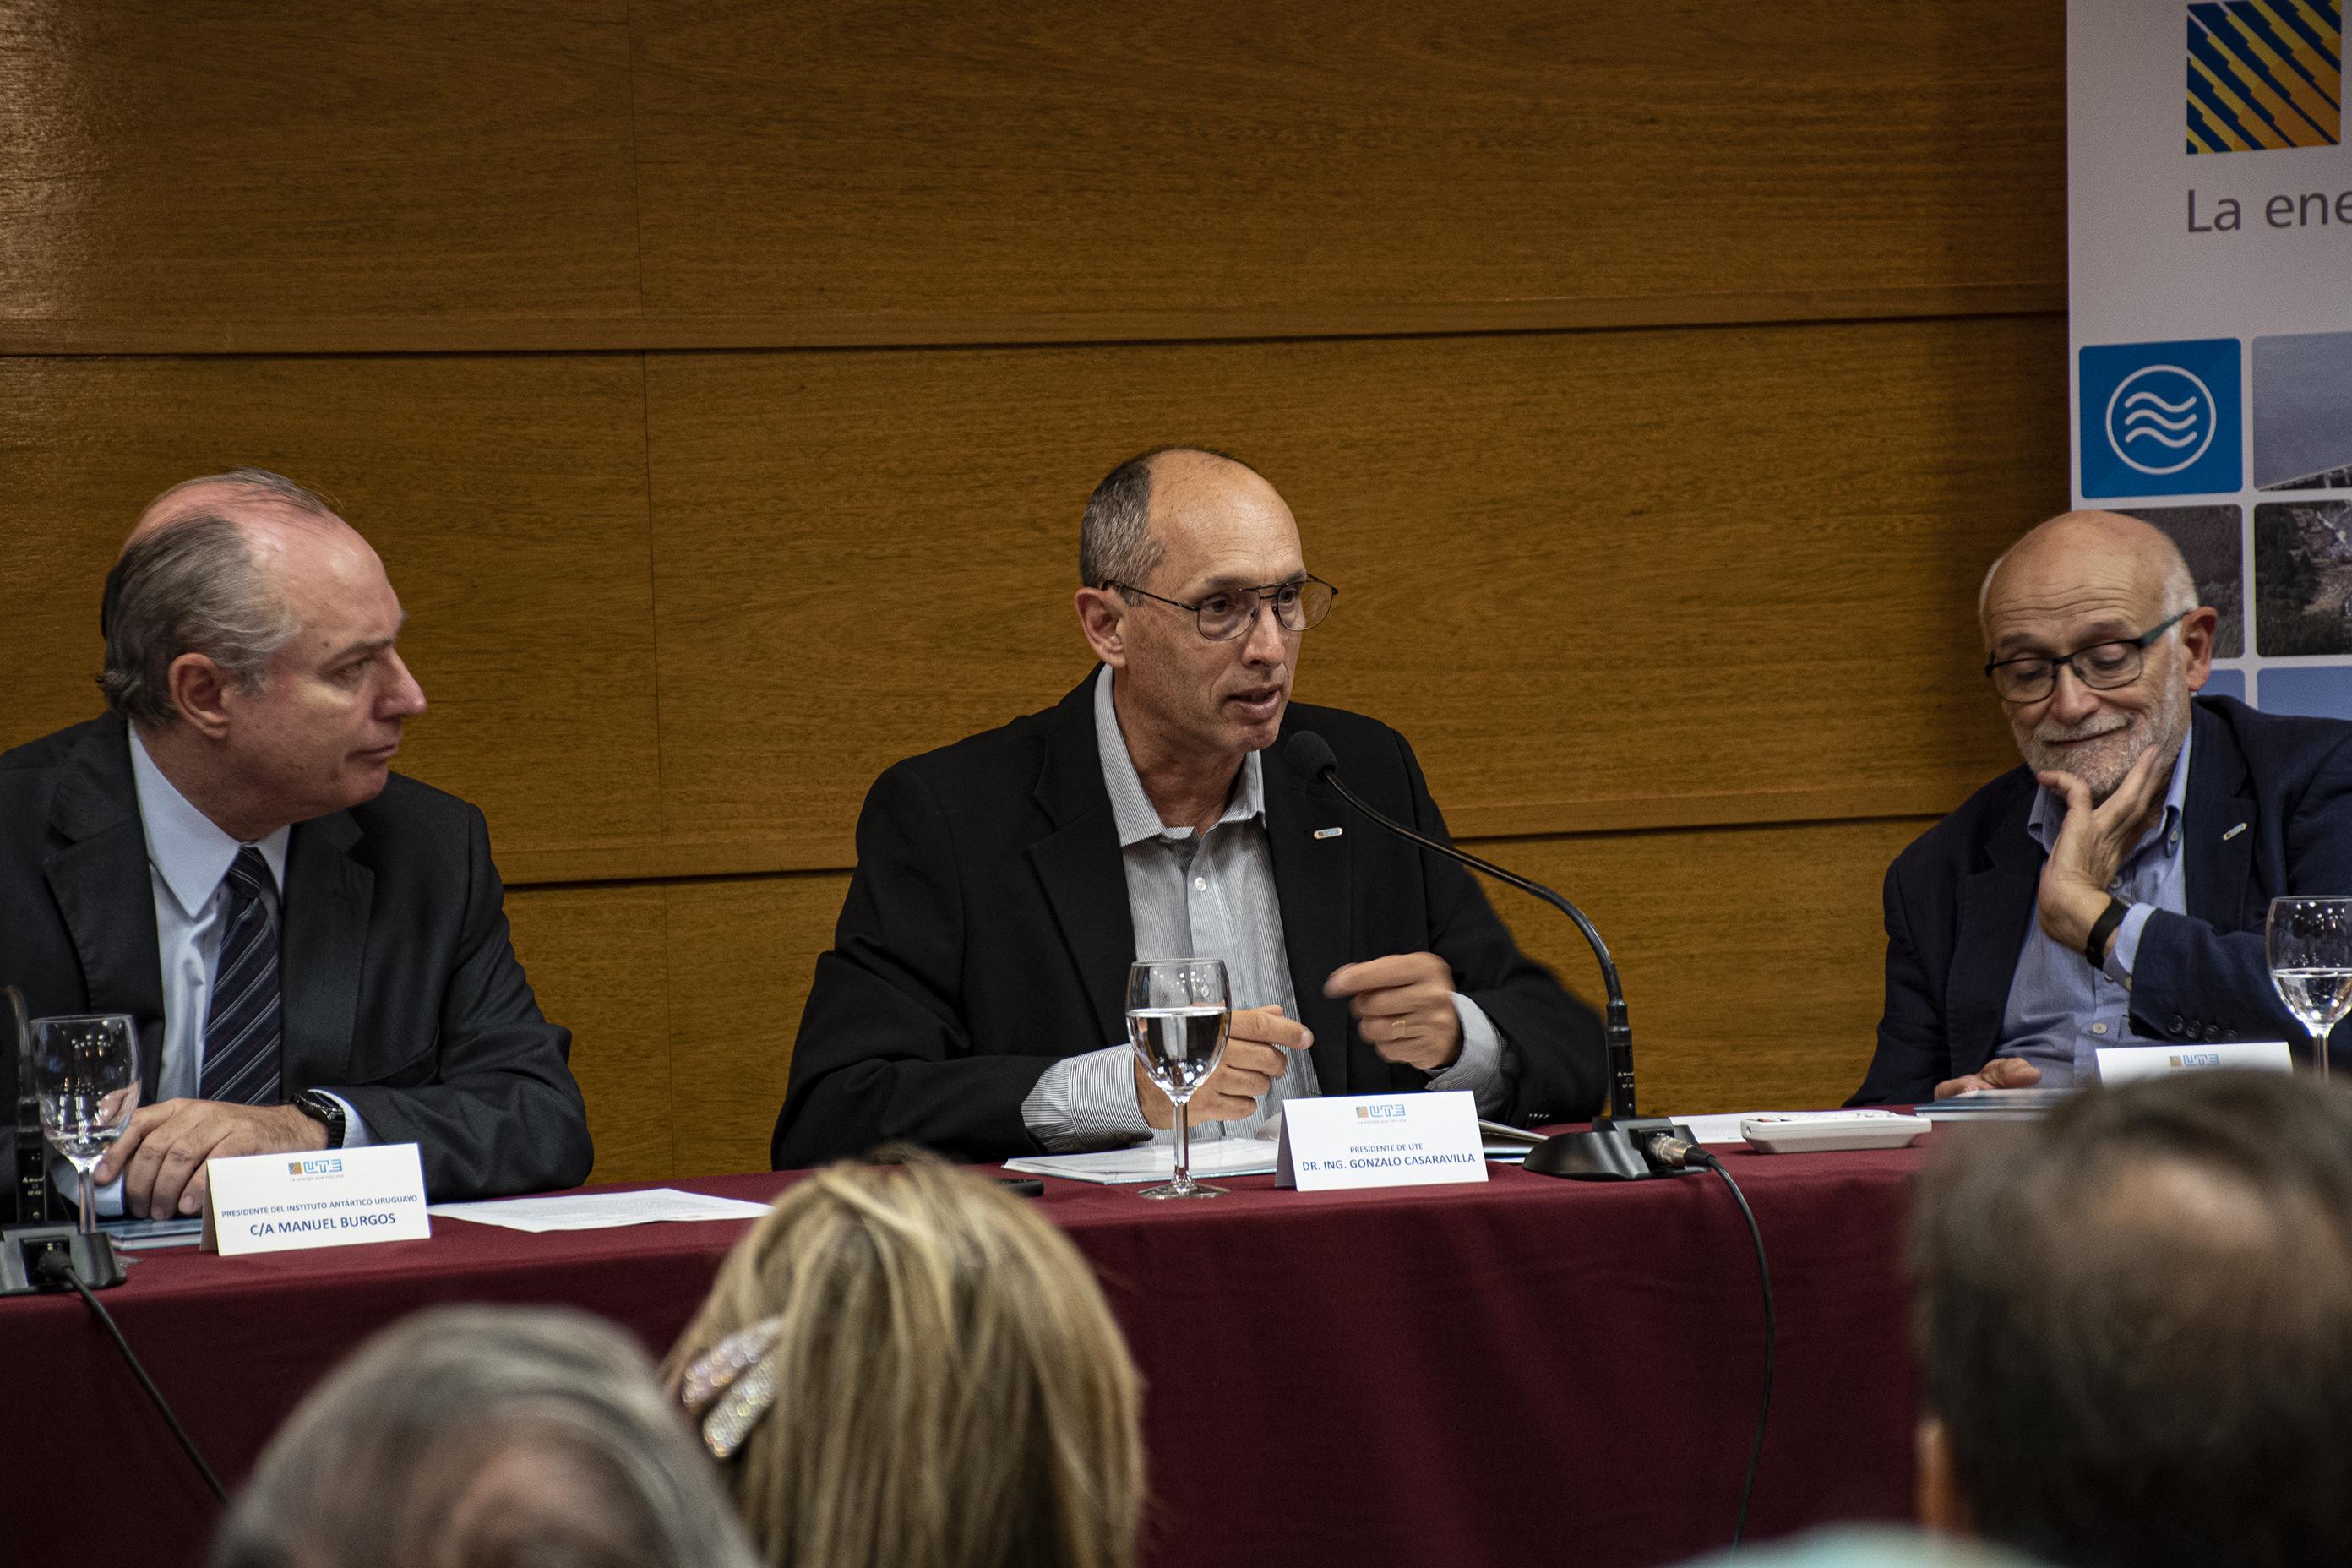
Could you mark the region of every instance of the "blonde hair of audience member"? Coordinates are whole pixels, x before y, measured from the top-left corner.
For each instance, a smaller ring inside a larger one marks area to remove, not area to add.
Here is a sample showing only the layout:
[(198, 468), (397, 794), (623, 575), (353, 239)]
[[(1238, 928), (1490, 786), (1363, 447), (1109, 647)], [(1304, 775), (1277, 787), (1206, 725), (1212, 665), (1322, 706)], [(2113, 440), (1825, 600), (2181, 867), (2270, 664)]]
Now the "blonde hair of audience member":
[(310, 1394), (274, 1437), (215, 1541), (211, 1568), (743, 1568), (758, 1563), (717, 1475), (635, 1342), (605, 1321), (564, 1309), (457, 1307), (423, 1310), (377, 1335)]
[(1132, 1563), (1144, 1483), (1138, 1373), (1090, 1268), (1061, 1231), (996, 1185), (910, 1151), (900, 1164), (827, 1166), (791, 1187), (724, 1263), (704, 1307), (669, 1355), (667, 1372), (676, 1390), (696, 1360), (732, 1335), (769, 1322), (776, 1394), (729, 1465), (732, 1487), (755, 1541), (778, 1568), (992, 1568), (1011, 1564), (1124, 1568)]

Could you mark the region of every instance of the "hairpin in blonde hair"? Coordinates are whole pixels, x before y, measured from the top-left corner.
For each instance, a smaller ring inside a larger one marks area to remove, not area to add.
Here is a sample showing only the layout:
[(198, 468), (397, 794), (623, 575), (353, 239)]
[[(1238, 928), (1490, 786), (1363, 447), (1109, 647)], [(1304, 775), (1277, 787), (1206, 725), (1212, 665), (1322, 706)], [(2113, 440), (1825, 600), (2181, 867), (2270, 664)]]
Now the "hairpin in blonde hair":
[(783, 1328), (782, 1316), (768, 1318), (724, 1338), (688, 1367), (678, 1394), (688, 1413), (698, 1417), (701, 1436), (711, 1455), (723, 1461), (731, 1458), (773, 1404), (777, 1391), (777, 1371), (771, 1353)]

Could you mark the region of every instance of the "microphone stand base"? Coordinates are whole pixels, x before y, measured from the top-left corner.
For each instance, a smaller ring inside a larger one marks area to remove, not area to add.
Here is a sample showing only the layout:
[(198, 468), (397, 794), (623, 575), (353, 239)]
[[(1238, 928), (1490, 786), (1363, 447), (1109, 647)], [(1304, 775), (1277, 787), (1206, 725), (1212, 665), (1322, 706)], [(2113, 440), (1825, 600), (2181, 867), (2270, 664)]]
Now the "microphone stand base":
[(93, 1290), (121, 1285), (126, 1277), (122, 1262), (114, 1248), (112, 1237), (103, 1233), (81, 1234), (73, 1224), (17, 1226), (0, 1230), (0, 1297), (72, 1290), (70, 1282), (44, 1277), (39, 1267), (44, 1256), (56, 1252), (66, 1256), (85, 1284)]
[(1642, 1140), (1661, 1131), (1695, 1143), (1689, 1131), (1666, 1118), (1638, 1118), (1616, 1122), (1596, 1121), (1591, 1131), (1562, 1132), (1546, 1140), (1529, 1151), (1522, 1168), (1536, 1173), (1582, 1181), (1634, 1181), (1694, 1173), (1692, 1170), (1653, 1166), (1642, 1149)]

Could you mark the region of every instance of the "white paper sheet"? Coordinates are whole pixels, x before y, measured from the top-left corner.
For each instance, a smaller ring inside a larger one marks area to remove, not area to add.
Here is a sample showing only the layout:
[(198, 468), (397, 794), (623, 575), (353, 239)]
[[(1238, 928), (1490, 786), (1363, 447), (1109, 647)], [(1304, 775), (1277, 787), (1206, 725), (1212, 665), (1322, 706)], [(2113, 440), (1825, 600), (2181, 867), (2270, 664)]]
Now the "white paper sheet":
[(428, 1212), (436, 1218), (451, 1218), (530, 1233), (611, 1228), (654, 1223), (756, 1219), (768, 1212), (767, 1205), (663, 1188), (632, 1192), (556, 1195), (430, 1205)]
[(1701, 1145), (1745, 1145), (1746, 1140), (1739, 1125), (1745, 1119), (1755, 1116), (1797, 1114), (1790, 1111), (1746, 1110), (1740, 1112), (1676, 1117), (1672, 1119), (1689, 1128)]
[[(1104, 1184), (1130, 1184), (1173, 1179), (1173, 1146), (1161, 1144), (1074, 1154), (1025, 1157), (1004, 1162), (1004, 1169), (1022, 1174), (1059, 1177)], [(1196, 1178), (1273, 1173), (1277, 1151), (1274, 1142), (1255, 1138), (1235, 1138), (1196, 1142), (1190, 1151), (1190, 1172)]]

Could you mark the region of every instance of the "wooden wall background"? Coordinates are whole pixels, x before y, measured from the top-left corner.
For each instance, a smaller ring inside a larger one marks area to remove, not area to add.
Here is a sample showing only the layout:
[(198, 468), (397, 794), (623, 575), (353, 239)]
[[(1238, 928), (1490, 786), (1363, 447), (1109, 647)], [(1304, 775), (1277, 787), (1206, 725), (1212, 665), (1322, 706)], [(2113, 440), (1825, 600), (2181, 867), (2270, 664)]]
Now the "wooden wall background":
[[(813, 958), (829, 941), (864, 786), (890, 760), (1051, 702), (1087, 668), (1068, 608), (1079, 508), (1101, 471), (1146, 444), (1193, 439), (1249, 455), (1294, 504), (1316, 569), (1348, 593), (1302, 658), (1301, 696), (1378, 713), (1412, 735), (1459, 836), (1579, 897), (1621, 955), (1652, 1110), (1833, 1103), (1860, 1079), (1879, 1005), (1878, 879), (1897, 847), (2012, 758), (1974, 668), (1973, 584), (2003, 541), (2064, 501), (2062, 8), (2044, 0), (1791, 0), (1190, 5), (1129, 17), (1076, 0), (965, 5), (597, 0), (530, 7), (0, 0), (0, 745), (94, 712), (99, 581), (140, 505), (178, 478), (255, 461), (329, 490), (378, 545), (414, 617), (404, 646), (434, 706), (412, 725), (403, 767), (488, 812), (520, 949), (550, 1014), (572, 1025), (605, 1180), (761, 1167)], [(1590, 994), (1590, 958), (1556, 916), (1503, 903), (1524, 942)]]

